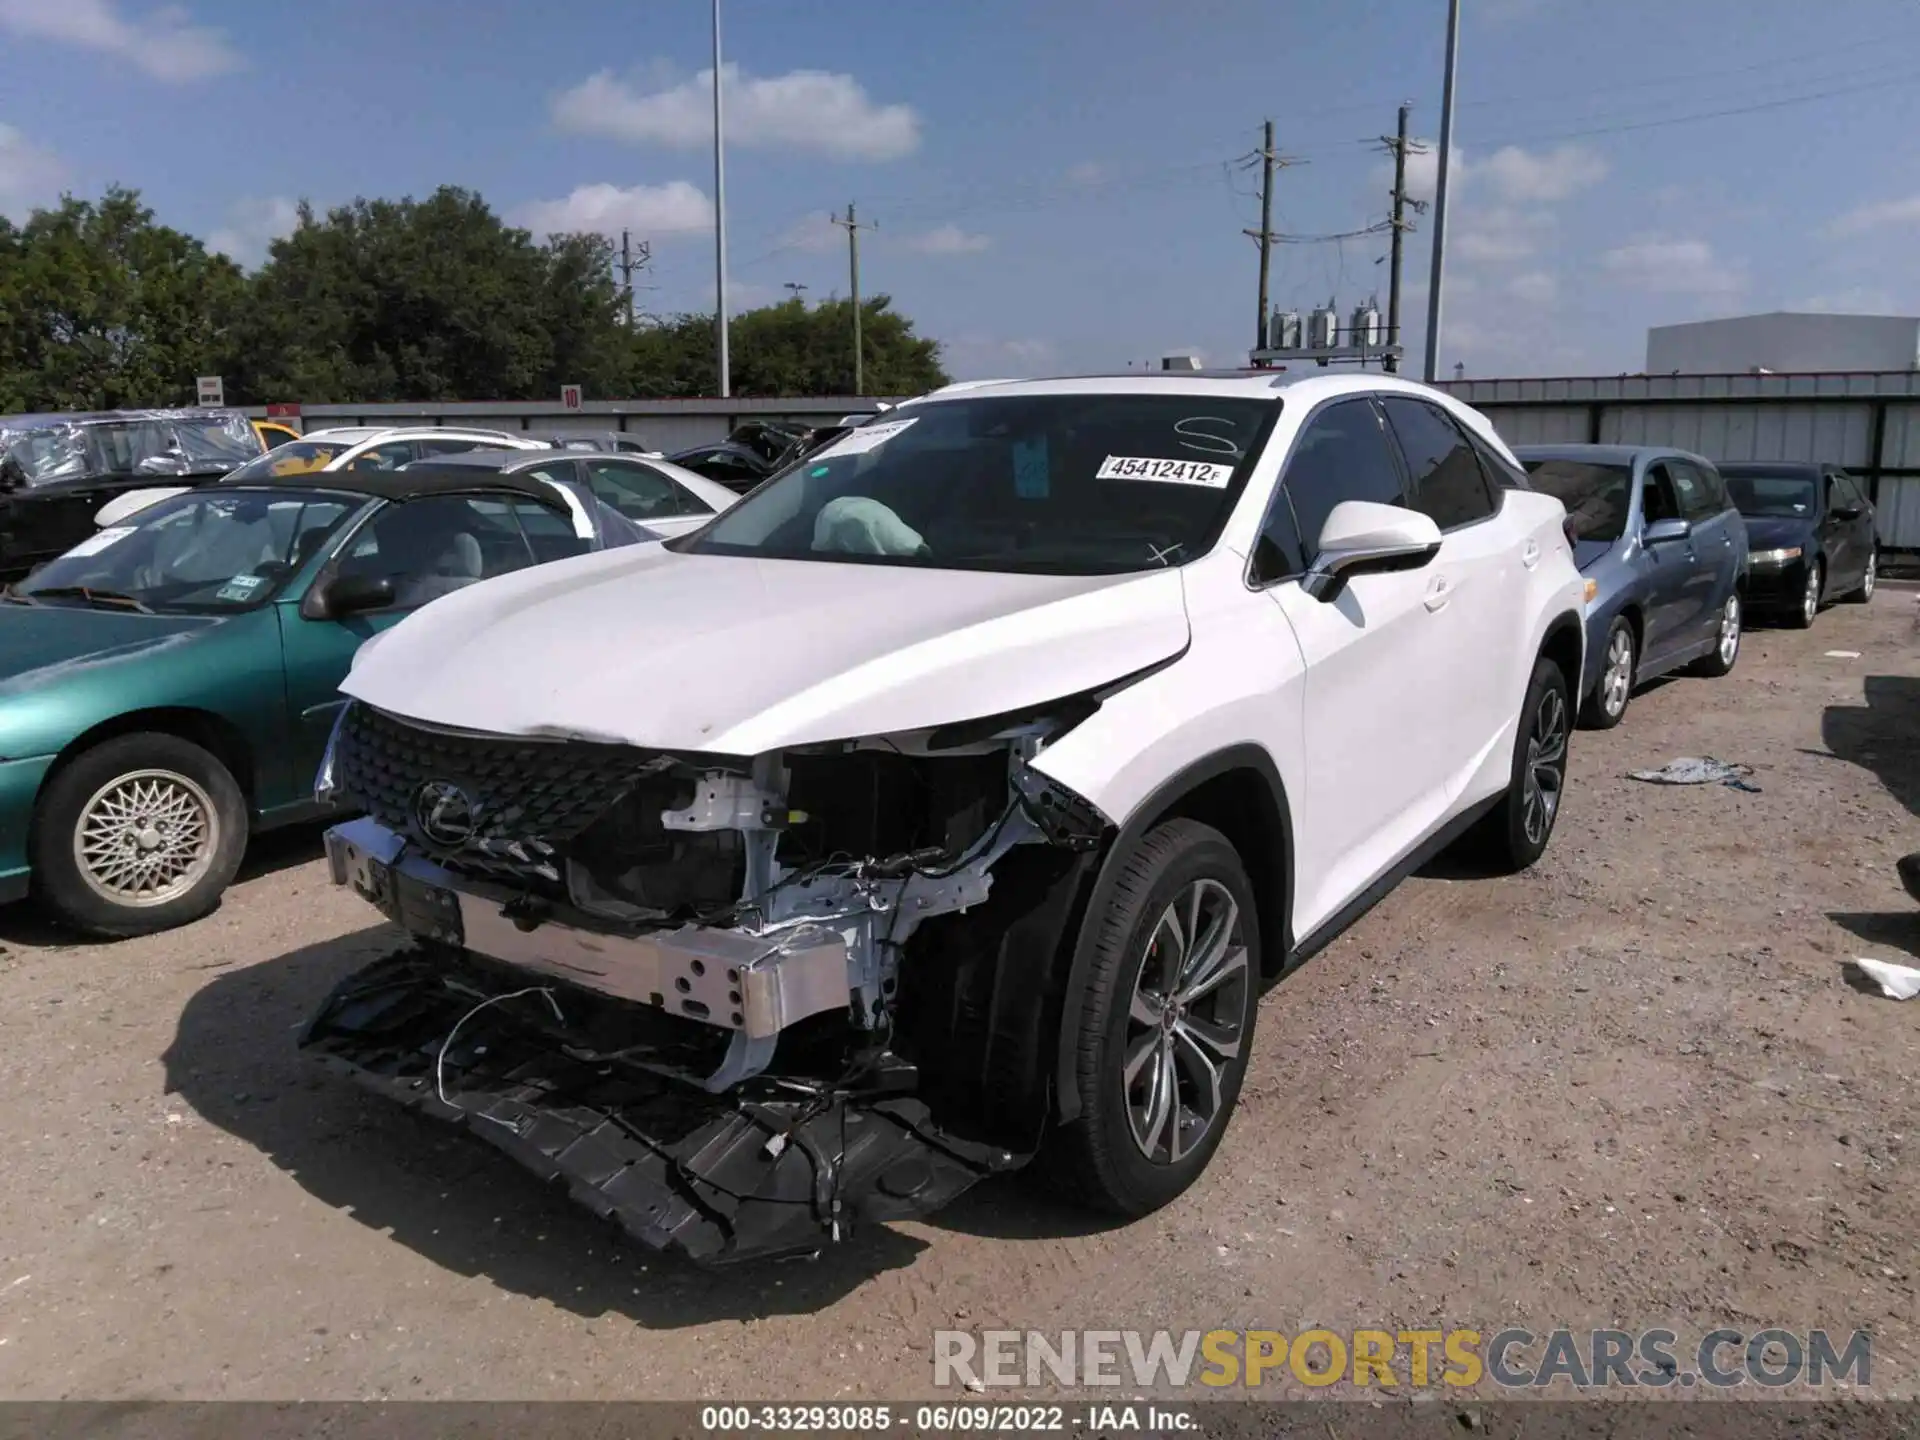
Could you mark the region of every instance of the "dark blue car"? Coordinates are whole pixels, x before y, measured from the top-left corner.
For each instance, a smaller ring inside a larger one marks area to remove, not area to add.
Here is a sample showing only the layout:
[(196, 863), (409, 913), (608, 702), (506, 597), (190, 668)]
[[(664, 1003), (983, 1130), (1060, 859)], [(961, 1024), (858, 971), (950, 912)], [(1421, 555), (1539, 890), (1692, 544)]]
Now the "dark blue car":
[(1634, 689), (1655, 677), (1689, 665), (1709, 677), (1726, 675), (1738, 659), (1748, 567), (1748, 539), (1745, 524), (1713, 462), (1688, 452), (1662, 447), (1542, 445), (1515, 447), (1535, 489), (1554, 494), (1566, 505), (1576, 562), (1587, 579), (1586, 621), (1587, 657), (1581, 693), (1581, 721), (1590, 728), (1610, 728), (1622, 719)]
[(1874, 510), (1860, 483), (1837, 465), (1806, 462), (1728, 462), (1720, 467), (1732, 499), (1745, 519), (1752, 550), (1749, 601), (1754, 610), (1777, 614), (1794, 628), (1810, 628), (1822, 604), (1838, 598), (1863, 603), (1871, 599), (1877, 579), (1877, 548)]

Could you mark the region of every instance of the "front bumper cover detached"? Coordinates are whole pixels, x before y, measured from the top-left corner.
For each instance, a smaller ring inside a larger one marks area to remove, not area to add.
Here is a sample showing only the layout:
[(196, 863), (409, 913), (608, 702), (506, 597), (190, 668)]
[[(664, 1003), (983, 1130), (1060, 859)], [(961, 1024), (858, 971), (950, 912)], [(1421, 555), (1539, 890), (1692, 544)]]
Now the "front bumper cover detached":
[(377, 1093), (468, 1130), (549, 1182), (564, 1183), (574, 1199), (648, 1246), (711, 1263), (813, 1253), (865, 1223), (909, 1218), (941, 1207), (989, 1173), (1018, 1166), (1028, 1158), (947, 1135), (932, 1123), (923, 1101), (883, 1089), (859, 1095), (771, 1078), (720, 1097), (567, 1040), (553, 1021), (588, 999), (564, 984), (516, 989), (514, 977), (477, 969), (454, 952), (430, 946), (400, 950), (348, 978), (330, 996), (302, 1036), (301, 1048)]

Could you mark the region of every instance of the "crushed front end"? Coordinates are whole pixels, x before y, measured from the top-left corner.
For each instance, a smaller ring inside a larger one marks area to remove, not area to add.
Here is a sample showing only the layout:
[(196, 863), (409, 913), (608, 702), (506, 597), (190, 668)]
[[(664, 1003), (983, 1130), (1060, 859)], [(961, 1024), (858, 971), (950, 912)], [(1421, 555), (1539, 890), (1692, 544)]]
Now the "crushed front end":
[(1061, 947), (1071, 941), (1109, 825), (1097, 811), (1026, 764), (1077, 713), (1073, 709), (734, 759), (568, 739), (479, 734), (426, 725), (355, 702), (343, 714), (319, 781), (323, 794), (365, 813), (327, 834), (331, 873), (411, 933), (411, 944), (344, 981), (309, 1025), (302, 1046), (380, 1092), (473, 1131), (646, 1243), (710, 1262), (815, 1251), (860, 1223), (930, 1212), (985, 1175), (1025, 1163), (1045, 1126)]

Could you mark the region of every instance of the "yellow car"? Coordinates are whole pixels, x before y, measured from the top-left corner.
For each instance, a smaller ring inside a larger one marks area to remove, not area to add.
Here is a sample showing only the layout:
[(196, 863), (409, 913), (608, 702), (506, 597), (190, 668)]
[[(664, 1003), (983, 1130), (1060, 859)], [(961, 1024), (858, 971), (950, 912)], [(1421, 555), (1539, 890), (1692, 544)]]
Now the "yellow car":
[(300, 439), (301, 433), (281, 423), (270, 420), (252, 420), (252, 427), (266, 449), (270, 450), (290, 441)]

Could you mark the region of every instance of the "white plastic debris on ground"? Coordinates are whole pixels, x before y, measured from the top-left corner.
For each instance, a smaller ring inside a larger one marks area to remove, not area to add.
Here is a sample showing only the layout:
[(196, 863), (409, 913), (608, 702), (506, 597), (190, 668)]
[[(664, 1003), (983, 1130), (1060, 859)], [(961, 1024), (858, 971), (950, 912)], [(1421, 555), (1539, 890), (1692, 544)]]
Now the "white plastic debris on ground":
[(1870, 980), (1879, 986), (1885, 996), (1898, 1000), (1911, 999), (1920, 994), (1920, 969), (1869, 958), (1854, 958), (1851, 963)]
[(1747, 783), (1746, 778), (1754, 773), (1750, 766), (1725, 762), (1709, 757), (1681, 757), (1658, 769), (1630, 771), (1630, 778), (1650, 783), (1669, 785), (1723, 784), (1742, 790), (1758, 793), (1758, 787)]

